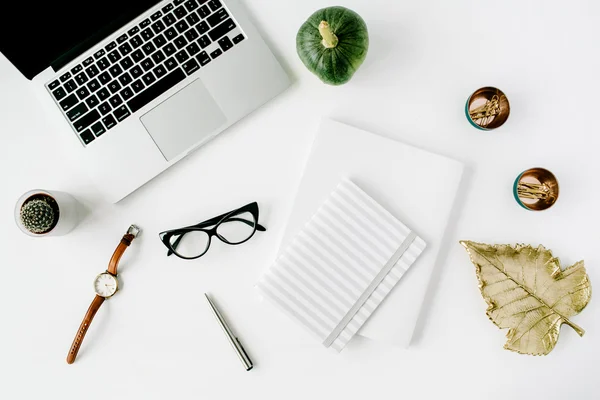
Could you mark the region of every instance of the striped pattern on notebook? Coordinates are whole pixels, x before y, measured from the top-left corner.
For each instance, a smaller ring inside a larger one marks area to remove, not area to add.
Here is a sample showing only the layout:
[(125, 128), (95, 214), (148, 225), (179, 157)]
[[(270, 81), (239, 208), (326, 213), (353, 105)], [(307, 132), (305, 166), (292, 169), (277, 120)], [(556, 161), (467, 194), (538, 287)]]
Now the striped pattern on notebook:
[(325, 346), (341, 351), (367, 320), (425, 248), (425, 242), (352, 182), (343, 180), (289, 246), (281, 252), (274, 264), (258, 282), (257, 287), (262, 294), (318, 337)]

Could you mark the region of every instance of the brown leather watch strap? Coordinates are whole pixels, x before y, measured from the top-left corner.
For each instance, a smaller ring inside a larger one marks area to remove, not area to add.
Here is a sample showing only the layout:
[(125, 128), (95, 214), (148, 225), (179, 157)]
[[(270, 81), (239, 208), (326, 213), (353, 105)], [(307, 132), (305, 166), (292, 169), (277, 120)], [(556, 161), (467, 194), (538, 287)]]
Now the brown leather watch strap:
[(117, 274), (117, 268), (120, 260), (125, 251), (129, 246), (135, 237), (132, 233), (126, 233), (121, 240), (114, 253), (110, 260), (107, 271), (112, 274), (116, 276)]
[(96, 313), (105, 300), (103, 296), (96, 295), (89, 308), (78, 330), (74, 340), (69, 351), (67, 358), (67, 363), (71, 364), (74, 362), (81, 345), (88, 329)]

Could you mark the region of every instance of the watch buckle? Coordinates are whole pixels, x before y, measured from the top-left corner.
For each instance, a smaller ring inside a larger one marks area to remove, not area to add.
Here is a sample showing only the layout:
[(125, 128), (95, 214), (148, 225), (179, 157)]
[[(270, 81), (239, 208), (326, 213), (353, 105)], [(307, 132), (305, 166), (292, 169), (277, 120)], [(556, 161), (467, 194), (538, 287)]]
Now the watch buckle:
[(137, 226), (133, 224), (128, 228), (127, 233), (127, 234), (131, 234), (135, 238), (141, 233), (141, 229)]

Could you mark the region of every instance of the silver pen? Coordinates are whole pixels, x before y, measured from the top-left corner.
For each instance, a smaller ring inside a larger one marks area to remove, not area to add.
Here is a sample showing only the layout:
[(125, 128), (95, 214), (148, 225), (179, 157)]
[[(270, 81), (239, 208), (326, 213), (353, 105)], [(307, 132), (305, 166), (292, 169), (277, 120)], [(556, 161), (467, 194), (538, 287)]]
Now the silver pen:
[(240, 360), (245, 367), (246, 371), (250, 371), (253, 367), (253, 364), (245, 350), (239, 340), (232, 332), (228, 324), (215, 305), (208, 296), (205, 292), (205, 296), (216, 318), (228, 339), (230, 343), (236, 352)]

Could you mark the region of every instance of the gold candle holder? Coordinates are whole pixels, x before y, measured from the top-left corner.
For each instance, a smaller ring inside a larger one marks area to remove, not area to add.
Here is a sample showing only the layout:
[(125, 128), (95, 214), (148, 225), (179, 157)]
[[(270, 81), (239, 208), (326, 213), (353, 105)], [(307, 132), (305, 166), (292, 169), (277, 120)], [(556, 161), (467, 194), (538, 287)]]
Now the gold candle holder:
[(493, 87), (484, 87), (475, 91), (468, 99), (466, 104), (465, 111), (468, 121), (476, 128), (482, 130), (493, 130), (503, 125), (509, 117), (510, 111), (510, 105), (506, 96), (501, 90)]
[(513, 188), (513, 193), (517, 203), (527, 210), (538, 211), (545, 210), (553, 206), (557, 200), (559, 195), (559, 186), (558, 181), (552, 172), (542, 168), (532, 168), (521, 173), (516, 179)]

